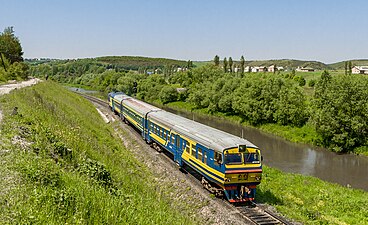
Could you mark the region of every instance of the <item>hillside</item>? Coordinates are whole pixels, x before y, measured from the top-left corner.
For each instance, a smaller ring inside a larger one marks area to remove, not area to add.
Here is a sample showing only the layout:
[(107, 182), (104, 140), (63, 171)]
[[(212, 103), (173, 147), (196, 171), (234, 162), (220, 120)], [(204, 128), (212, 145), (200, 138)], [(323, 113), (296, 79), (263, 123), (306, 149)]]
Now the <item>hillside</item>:
[(94, 59), (98, 62), (103, 63), (104, 63), (124, 68), (126, 69), (137, 70), (144, 67), (149, 69), (154, 68), (163, 68), (166, 66), (174, 66), (183, 67), (187, 65), (187, 62), (182, 60), (178, 60), (163, 58), (151, 58), (147, 57), (131, 56), (106, 56), (104, 57), (98, 57)]
[[(368, 65), (368, 59), (357, 59), (353, 60), (348, 60), (351, 61), (353, 67), (354, 66), (361, 66), (365, 65), (364, 66)], [(345, 69), (345, 62), (347, 61), (340, 61), (342, 62), (338, 62), (331, 64), (327, 65), (330, 67), (337, 70), (341, 70)]]
[[(0, 200), (1, 204), (0, 211), (1, 224), (191, 224), (196, 223), (192, 216), (194, 212), (184, 212), (177, 201), (170, 199), (156, 181), (158, 180), (142, 162), (134, 157), (133, 153), (123, 146), (113, 127), (105, 124), (91, 103), (77, 95), (52, 82), (43, 82), (30, 88), (21, 89), (0, 97), (2, 111), (4, 116), (0, 128), (0, 154), (1, 158), (0, 167)], [(16, 114), (10, 115), (16, 105), (18, 109)]]
[[(245, 66), (269, 66), (273, 65), (285, 67), (283, 68), (288, 69), (294, 69), (298, 67), (311, 67), (318, 70), (330, 69), (332, 68), (328, 65), (321, 62), (315, 61), (305, 61), (301, 60), (285, 59), (281, 59), (279, 60), (257, 60), (245, 61)], [(195, 61), (194, 64), (195, 65), (199, 67), (207, 64), (208, 63), (213, 63), (210, 61)], [(239, 64), (239, 61), (234, 61), (234, 64)], [(221, 64), (223, 59), (220, 60)]]
[(107, 68), (115, 68), (121, 70), (128, 70), (151, 69), (159, 68), (163, 69), (166, 67), (183, 67), (187, 66), (187, 61), (171, 59), (163, 58), (154, 58), (135, 56), (106, 56), (102, 57), (91, 58), (75, 59), (50, 59), (46, 58), (42, 59), (26, 59), (25, 61), (30, 65), (38, 66), (36, 65), (46, 64), (52, 66), (67, 66), (72, 67), (76, 65), (100, 66)]

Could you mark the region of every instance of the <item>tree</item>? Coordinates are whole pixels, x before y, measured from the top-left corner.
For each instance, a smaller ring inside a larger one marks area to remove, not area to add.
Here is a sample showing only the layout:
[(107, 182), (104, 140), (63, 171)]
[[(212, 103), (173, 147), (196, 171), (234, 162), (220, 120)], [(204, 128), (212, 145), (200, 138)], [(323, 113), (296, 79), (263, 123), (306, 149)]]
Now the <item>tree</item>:
[(226, 56), (223, 61), (224, 70), (225, 74), (227, 71), (227, 66), (228, 64)]
[(350, 60), (348, 63), (348, 74), (351, 75), (352, 71), (352, 64)]
[(215, 66), (219, 66), (220, 59), (218, 55), (217, 54), (214, 58), (214, 62)]
[(188, 60), (187, 63), (187, 68), (189, 69), (193, 68), (193, 62), (190, 60)]
[(229, 69), (231, 73), (232, 71), (233, 61), (231, 56), (230, 58), (229, 56)]
[(311, 122), (313, 123), (318, 134), (320, 134), (322, 139), (320, 144), (324, 146), (329, 147), (338, 152), (345, 152), (350, 151), (357, 147), (366, 145), (368, 142), (368, 109), (367, 104), (368, 92), (366, 87), (368, 86), (368, 79), (358, 75), (353, 75), (347, 79), (346, 76), (340, 75), (342, 76), (325, 76), (321, 77), (322, 82), (318, 82), (316, 85), (315, 92), (312, 102), (312, 107)]
[(344, 63), (345, 73), (346, 76), (348, 73), (348, 63), (346, 60)]
[(178, 99), (178, 94), (177, 89), (171, 86), (164, 86), (161, 90), (159, 94), (159, 98), (163, 104), (164, 104), (175, 101)]
[(4, 30), (0, 35), (0, 53), (4, 54), (4, 57), (8, 59), (11, 63), (24, 61), (23, 60), (22, 55), (23, 55), (22, 48), (19, 39), (14, 34), (14, 32), (13, 27), (8, 27), (4, 29)]
[(240, 66), (241, 74), (243, 75), (244, 74), (245, 64), (245, 60), (243, 54), (240, 59)]

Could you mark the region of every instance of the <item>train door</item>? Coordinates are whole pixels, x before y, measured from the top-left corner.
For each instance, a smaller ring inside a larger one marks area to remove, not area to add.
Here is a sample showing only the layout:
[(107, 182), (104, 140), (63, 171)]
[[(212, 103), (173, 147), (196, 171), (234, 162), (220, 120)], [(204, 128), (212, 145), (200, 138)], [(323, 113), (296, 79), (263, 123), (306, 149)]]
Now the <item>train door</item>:
[(184, 140), (179, 136), (181, 135), (175, 135), (175, 147), (174, 160), (181, 168), (182, 164), (183, 166), (182, 159), (183, 148), (182, 148)]
[(223, 161), (222, 154), (219, 152), (213, 150), (209, 150), (208, 153), (211, 159), (210, 160), (213, 168), (219, 171), (224, 171)]

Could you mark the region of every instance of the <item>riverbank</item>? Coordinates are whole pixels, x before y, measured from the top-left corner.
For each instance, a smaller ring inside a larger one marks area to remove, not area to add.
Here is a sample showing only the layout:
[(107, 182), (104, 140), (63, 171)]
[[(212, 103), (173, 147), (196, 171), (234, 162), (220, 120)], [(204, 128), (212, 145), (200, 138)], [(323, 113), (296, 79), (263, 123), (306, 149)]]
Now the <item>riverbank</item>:
[[(152, 103), (159, 106), (163, 106), (174, 109), (180, 111), (190, 112), (222, 119), (241, 125), (258, 129), (265, 132), (284, 138), (284, 139), (295, 143), (299, 143), (313, 145), (319, 147), (321, 142), (321, 138), (314, 129), (311, 125), (307, 124), (301, 127), (285, 126), (280, 125), (276, 124), (264, 124), (257, 126), (253, 126), (249, 123), (239, 116), (233, 115), (228, 115), (225, 113), (218, 112), (210, 114), (206, 108), (202, 109), (196, 109), (194, 105), (190, 103), (186, 102), (176, 101), (178, 102), (171, 102), (164, 105), (160, 101), (156, 101)], [(368, 156), (368, 146), (362, 146), (351, 151), (355, 154), (359, 154), (363, 155)]]

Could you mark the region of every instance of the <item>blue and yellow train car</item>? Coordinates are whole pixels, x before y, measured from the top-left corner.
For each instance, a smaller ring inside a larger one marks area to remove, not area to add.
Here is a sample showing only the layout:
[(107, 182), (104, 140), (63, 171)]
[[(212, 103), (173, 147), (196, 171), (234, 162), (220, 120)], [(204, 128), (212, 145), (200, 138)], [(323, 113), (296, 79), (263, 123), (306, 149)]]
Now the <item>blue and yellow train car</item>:
[(138, 100), (130, 97), (121, 93), (110, 93), (109, 96), (110, 107), (115, 101), (120, 103), (120, 114), (122, 118), (128, 121), (140, 130), (142, 137), (156, 149), (163, 149), (173, 154), (174, 161), (180, 166), (187, 165), (196, 171), (201, 175), (203, 186), (216, 195), (224, 195), (231, 202), (240, 202), (249, 201), (254, 199), (257, 185), (261, 183), (262, 173), (261, 153), (257, 146), (246, 140), (241, 138), (199, 123), (165, 111)]

